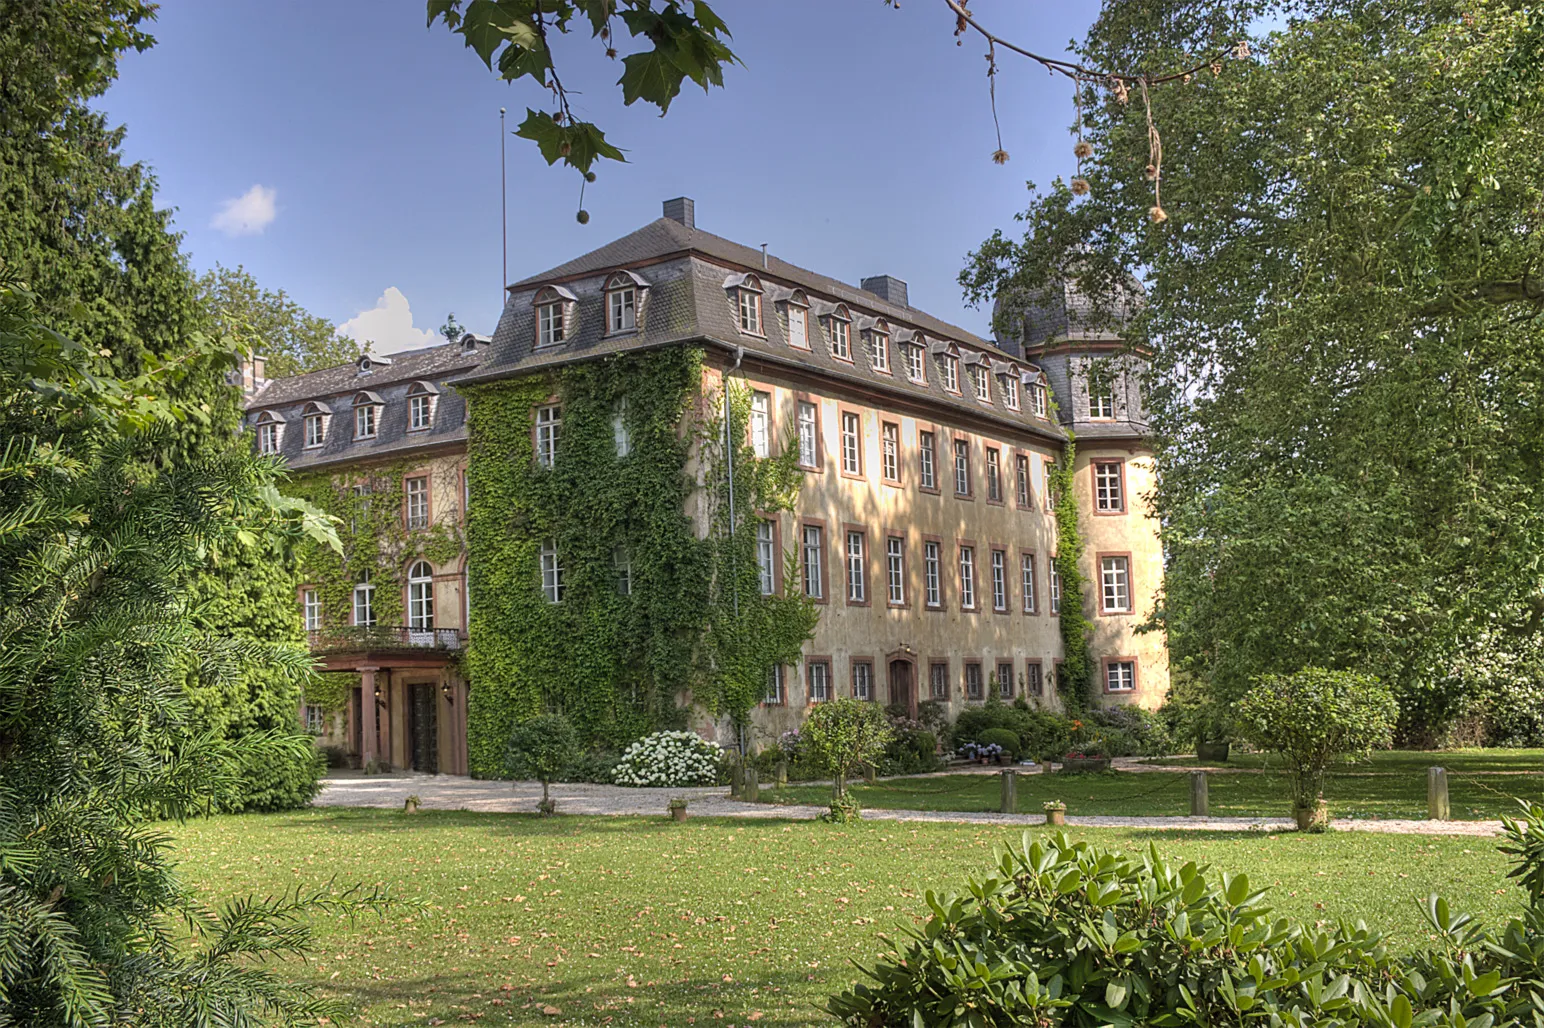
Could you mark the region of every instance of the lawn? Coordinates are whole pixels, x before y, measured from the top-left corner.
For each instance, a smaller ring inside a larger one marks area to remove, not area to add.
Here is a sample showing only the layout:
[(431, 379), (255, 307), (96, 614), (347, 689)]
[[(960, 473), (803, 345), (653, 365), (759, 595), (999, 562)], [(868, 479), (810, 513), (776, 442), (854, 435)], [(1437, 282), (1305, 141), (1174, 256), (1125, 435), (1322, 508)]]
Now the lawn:
[[(382, 883), (407, 902), (386, 918), (322, 919), (319, 957), (290, 968), (296, 978), (322, 984), (361, 1011), (361, 1025), (505, 1024), (783, 1026), (822, 1022), (816, 1004), (855, 978), (848, 958), (865, 959), (878, 948), (877, 934), (921, 922), (924, 889), (959, 887), (965, 875), (986, 869), (994, 846), (1018, 835), (997, 827), (869, 822), (845, 827), (803, 822), (564, 817), (330, 809), (282, 815), (221, 817), (176, 829), (182, 876), (206, 900), (325, 884)], [(1133, 849), (1155, 842), (1166, 854), (1206, 862), (1268, 885), (1280, 913), (1311, 920), (1360, 917), (1407, 945), (1424, 934), (1414, 900), (1436, 889), (1491, 924), (1518, 907), (1520, 894), (1505, 885), (1494, 840), (1336, 833), (1320, 836), (1105, 830), (1073, 831), (1106, 846)]]
[[(1425, 818), (1427, 809), (1426, 768), (1435, 765), (1449, 769), (1451, 811), (1456, 819), (1492, 819), (1515, 810), (1514, 797), (1544, 800), (1544, 752), (1533, 750), (1476, 750), (1427, 753), (1397, 751), (1375, 754), (1371, 761), (1338, 764), (1326, 784), (1325, 794), (1333, 816), (1365, 818)], [(1189, 776), (1186, 772), (1022, 775), (1017, 785), (1020, 812), (1038, 812), (1045, 800), (1065, 801), (1070, 815), (1184, 815), (1189, 813)], [(852, 788), (855, 797), (862, 806), (891, 809), (982, 811), (999, 809), (1000, 784), (996, 775), (955, 775), (940, 777), (887, 780)], [(1291, 816), (1285, 783), (1259, 756), (1247, 755), (1226, 766), (1246, 768), (1243, 772), (1214, 773), (1207, 784), (1211, 814), (1221, 816)], [(767, 791), (773, 803), (826, 803), (829, 799), (829, 787), (796, 785)], [(1193, 760), (1171, 758), (1150, 763), (1193, 765)]]

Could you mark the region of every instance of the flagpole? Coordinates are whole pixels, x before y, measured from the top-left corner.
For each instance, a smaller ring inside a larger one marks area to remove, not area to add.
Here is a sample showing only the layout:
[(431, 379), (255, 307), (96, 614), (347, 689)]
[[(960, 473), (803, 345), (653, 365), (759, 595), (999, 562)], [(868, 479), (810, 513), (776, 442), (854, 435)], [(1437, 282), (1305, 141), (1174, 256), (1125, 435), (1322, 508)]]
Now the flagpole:
[(502, 260), (502, 278), (500, 292), (499, 311), (503, 309), (506, 288), (508, 284), (507, 253), (507, 198), (505, 122), (505, 108), (501, 107), (499, 112), (500, 116), (500, 159), (501, 181), (501, 238)]

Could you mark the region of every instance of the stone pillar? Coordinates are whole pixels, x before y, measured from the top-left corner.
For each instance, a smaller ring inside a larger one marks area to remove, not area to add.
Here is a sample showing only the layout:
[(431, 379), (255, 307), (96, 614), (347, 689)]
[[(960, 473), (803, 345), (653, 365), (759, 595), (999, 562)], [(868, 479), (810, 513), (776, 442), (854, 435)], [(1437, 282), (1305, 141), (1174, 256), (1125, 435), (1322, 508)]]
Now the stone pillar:
[(1447, 773), (1445, 769), (1440, 767), (1428, 767), (1428, 818), (1434, 820), (1449, 820), (1451, 816)]
[(375, 674), (378, 668), (374, 667), (362, 667), (359, 669), (361, 678), (361, 757), (362, 767), (368, 767), (378, 759), (376, 703), (375, 696)]
[(1006, 814), (1017, 814), (1017, 797), (1016, 788), (1017, 772), (1011, 768), (1000, 772), (1001, 782), (1001, 797), (1000, 812)]
[(755, 765), (748, 765), (744, 772), (744, 781), (742, 789), (742, 799), (746, 802), (756, 803), (760, 801), (759, 773)]
[(1192, 771), (1190, 781), (1191, 789), (1190, 816), (1201, 817), (1209, 816), (1208, 777), (1206, 771)]

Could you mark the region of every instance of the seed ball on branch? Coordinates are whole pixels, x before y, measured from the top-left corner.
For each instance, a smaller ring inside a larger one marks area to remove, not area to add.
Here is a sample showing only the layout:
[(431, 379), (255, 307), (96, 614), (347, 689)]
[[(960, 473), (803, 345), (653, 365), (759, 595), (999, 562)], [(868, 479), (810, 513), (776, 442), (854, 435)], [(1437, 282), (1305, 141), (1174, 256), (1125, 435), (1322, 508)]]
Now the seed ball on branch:
[(1074, 195), (1081, 196), (1087, 195), (1090, 191), (1090, 184), (1086, 178), (1079, 176), (1072, 179), (1070, 183), (1070, 187), (1071, 191)]
[(595, 172), (592, 171), (588, 171), (584, 173), (585, 182), (591, 183), (595, 182), (597, 177)]
[(1149, 209), (1148, 215), (1150, 220), (1153, 224), (1161, 224), (1167, 220), (1168, 216), (1162, 207), (1156, 205)]
[(588, 223), (590, 219), (589, 213), (585, 209), (580, 209), (577, 213), (576, 218), (577, 222), (582, 225)]
[(1158, 168), (1152, 164), (1148, 164), (1144, 170), (1144, 176), (1150, 181), (1158, 179)]
[(992, 153), (991, 158), (994, 163), (1000, 165), (1005, 164), (1009, 159), (1009, 155), (1007, 151), (999, 149)]
[(1093, 151), (1090, 143), (1084, 139), (1080, 139), (1076, 144), (1074, 148), (1074, 156), (1081, 160), (1091, 156)]

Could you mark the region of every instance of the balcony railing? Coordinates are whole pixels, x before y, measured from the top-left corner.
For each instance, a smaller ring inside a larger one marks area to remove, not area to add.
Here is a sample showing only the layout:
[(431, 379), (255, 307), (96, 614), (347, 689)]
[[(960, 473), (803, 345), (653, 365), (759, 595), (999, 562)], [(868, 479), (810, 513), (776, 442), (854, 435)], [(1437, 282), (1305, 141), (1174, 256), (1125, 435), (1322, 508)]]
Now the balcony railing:
[(458, 650), (463, 647), (466, 636), (462, 630), (450, 628), (418, 629), (402, 626), (376, 626), (348, 626), (308, 631), (308, 644), (313, 651), (326, 651), (366, 649), (426, 648), (448, 650)]

